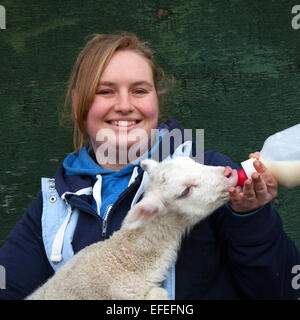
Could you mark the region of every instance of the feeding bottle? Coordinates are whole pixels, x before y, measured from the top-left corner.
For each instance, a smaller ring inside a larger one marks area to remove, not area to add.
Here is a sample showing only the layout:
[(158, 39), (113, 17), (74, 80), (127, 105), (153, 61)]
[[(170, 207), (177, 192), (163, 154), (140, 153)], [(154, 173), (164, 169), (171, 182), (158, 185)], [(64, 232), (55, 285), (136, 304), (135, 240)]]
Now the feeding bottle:
[[(300, 185), (300, 123), (282, 131), (278, 132), (266, 139), (261, 150), (259, 159), (271, 173), (280, 185), (290, 188)], [(238, 179), (237, 186), (243, 186), (244, 182), (249, 178), (251, 178), (252, 173), (256, 171), (253, 165), (254, 159), (251, 158), (241, 163), (243, 169), (238, 171)]]

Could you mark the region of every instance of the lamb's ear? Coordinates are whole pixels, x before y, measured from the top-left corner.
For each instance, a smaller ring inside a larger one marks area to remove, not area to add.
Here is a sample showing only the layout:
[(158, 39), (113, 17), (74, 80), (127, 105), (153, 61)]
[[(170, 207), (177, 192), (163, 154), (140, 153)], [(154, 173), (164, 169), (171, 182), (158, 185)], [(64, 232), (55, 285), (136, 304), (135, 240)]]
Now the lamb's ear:
[(161, 200), (159, 196), (153, 195), (148, 195), (144, 198), (131, 209), (128, 213), (124, 221), (123, 226), (128, 229), (134, 229), (140, 227), (148, 222), (158, 214), (165, 212), (165, 207)]
[(158, 164), (158, 162), (154, 160), (150, 159), (146, 159), (141, 161), (141, 165), (142, 169), (148, 173), (150, 176), (150, 174), (154, 167), (155, 168)]

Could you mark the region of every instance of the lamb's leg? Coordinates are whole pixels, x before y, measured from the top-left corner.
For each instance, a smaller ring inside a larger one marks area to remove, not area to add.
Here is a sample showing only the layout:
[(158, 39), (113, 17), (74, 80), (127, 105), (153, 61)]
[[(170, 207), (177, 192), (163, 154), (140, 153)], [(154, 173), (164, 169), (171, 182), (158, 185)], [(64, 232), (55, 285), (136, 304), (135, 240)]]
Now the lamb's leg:
[(145, 300), (169, 300), (168, 292), (164, 288), (158, 287), (153, 287), (146, 296)]

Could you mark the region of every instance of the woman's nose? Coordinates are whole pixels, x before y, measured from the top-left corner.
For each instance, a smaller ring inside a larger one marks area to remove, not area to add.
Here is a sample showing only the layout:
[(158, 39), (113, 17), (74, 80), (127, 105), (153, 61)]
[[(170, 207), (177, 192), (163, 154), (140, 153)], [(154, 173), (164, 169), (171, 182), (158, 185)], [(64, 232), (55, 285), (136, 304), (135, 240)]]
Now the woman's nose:
[(133, 106), (128, 95), (129, 94), (123, 94), (118, 97), (118, 98), (115, 105), (115, 111), (119, 112), (126, 113), (133, 111)]

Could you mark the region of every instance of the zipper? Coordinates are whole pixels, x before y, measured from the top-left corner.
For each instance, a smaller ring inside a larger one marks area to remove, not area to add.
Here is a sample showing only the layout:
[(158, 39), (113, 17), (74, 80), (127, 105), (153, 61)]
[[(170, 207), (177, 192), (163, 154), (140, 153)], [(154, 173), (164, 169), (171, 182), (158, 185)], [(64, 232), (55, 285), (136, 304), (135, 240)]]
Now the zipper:
[(107, 229), (110, 219), (111, 221), (110, 217), (112, 216), (111, 211), (112, 213), (111, 209), (115, 210), (116, 208), (131, 191), (135, 188), (138, 183), (138, 180), (135, 180), (130, 186), (121, 193), (119, 197), (113, 205), (108, 206), (107, 210), (106, 211), (104, 219), (103, 219), (96, 213), (94, 209), (90, 208), (87, 208), (90, 206), (86, 206), (86, 202), (82, 200), (79, 196), (72, 197), (70, 200), (70, 204), (71, 204), (78, 209), (83, 211), (92, 215), (98, 219), (99, 219), (100, 224), (102, 221), (102, 237), (106, 238), (107, 234)]
[(119, 197), (114, 204), (109, 206), (106, 211), (104, 219), (102, 221), (102, 237), (105, 237), (106, 239), (107, 233), (107, 228), (110, 218), (113, 215), (111, 214), (112, 210), (111, 210), (112, 208), (114, 212), (116, 208), (131, 191), (136, 187), (137, 183), (137, 181), (136, 181), (130, 185), (130, 186), (121, 193)]
[(105, 216), (102, 223), (102, 237), (106, 238), (107, 230), (107, 222), (109, 214), (112, 208), (112, 205), (109, 205), (106, 211)]

